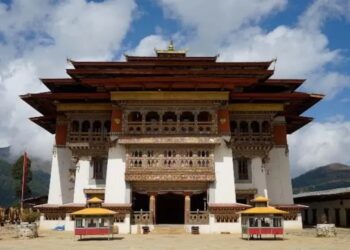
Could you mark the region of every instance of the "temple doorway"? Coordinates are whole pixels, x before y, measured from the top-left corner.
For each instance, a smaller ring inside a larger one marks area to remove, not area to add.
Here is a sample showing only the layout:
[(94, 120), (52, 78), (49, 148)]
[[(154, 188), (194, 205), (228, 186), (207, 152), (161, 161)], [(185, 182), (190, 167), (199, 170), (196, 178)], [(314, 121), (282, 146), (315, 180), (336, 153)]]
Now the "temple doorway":
[(207, 192), (202, 192), (204, 193), (195, 194), (191, 196), (191, 211), (206, 211), (207, 209)]
[(148, 211), (149, 209), (149, 197), (147, 194), (143, 194), (134, 192), (132, 194), (132, 210), (134, 211), (138, 211), (142, 210), (143, 211)]
[(162, 194), (157, 196), (156, 203), (156, 223), (159, 224), (184, 224), (184, 197), (185, 196), (176, 194), (169, 193), (167, 194)]

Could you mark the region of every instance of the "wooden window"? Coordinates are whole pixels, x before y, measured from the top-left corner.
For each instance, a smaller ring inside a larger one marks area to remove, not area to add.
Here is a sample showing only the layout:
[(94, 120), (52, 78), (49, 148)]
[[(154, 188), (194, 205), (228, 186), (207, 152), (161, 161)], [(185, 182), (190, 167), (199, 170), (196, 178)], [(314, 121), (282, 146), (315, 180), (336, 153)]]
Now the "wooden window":
[(248, 163), (248, 159), (246, 158), (242, 158), (238, 159), (238, 179), (241, 180), (249, 180)]
[(72, 120), (71, 127), (71, 132), (79, 132), (80, 126), (79, 122), (75, 120), (73, 122)]
[(240, 124), (240, 132), (243, 133), (248, 133), (249, 131), (248, 124), (249, 123), (245, 121), (241, 121)]
[(96, 179), (103, 179), (103, 169), (104, 159), (102, 158), (93, 158), (93, 178)]

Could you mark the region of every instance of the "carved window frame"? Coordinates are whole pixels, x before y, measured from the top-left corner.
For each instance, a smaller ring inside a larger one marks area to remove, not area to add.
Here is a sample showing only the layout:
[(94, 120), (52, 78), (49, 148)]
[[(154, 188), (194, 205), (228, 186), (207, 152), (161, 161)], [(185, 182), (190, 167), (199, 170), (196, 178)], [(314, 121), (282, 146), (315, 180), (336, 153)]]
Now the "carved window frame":
[[(251, 184), (252, 182), (252, 162), (250, 158), (244, 157), (240, 157), (233, 160), (234, 166), (234, 172), (235, 182), (238, 183), (244, 183)], [(247, 178), (244, 179), (240, 178), (239, 170), (240, 166), (239, 166), (241, 162), (242, 165), (242, 161), (246, 161), (247, 174)]]

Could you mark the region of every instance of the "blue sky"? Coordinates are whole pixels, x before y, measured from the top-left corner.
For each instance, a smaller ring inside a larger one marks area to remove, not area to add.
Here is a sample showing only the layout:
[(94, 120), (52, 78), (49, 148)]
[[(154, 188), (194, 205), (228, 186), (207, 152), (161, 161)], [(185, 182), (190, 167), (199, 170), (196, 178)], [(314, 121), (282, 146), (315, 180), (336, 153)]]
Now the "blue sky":
[[(35, 111), (19, 100), (18, 95), (30, 92), (47, 91), (37, 78), (42, 77), (65, 77), (66, 58), (77, 60), (122, 60), (124, 54), (152, 55), (154, 47), (163, 48), (171, 38), (177, 47), (188, 48), (191, 55), (213, 55), (220, 54), (219, 61), (259, 61), (277, 59), (275, 78), (303, 78), (308, 79), (299, 91), (325, 94), (326, 98), (303, 115), (315, 117), (315, 121), (289, 137), (290, 155), (293, 176), (317, 166), (335, 162), (350, 164), (350, 155), (347, 151), (350, 146), (350, 50), (350, 0), (289, 0), (224, 0), (220, 1), (204, 0), (103, 0), (96, 1), (78, 0), (0, 0), (0, 97), (2, 101), (0, 105), (0, 146), (10, 144), (16, 154), (27, 148), (32, 155), (46, 159), (50, 156), (53, 137), (27, 120), (27, 117), (38, 115)], [(30, 144), (26, 138), (31, 138)]]

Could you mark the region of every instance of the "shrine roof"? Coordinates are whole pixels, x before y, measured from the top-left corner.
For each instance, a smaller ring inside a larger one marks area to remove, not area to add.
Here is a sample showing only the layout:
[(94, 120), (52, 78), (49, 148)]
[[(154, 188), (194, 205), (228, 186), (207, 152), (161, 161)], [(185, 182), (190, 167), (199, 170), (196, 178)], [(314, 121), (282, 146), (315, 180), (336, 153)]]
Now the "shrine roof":
[[(252, 62), (217, 62), (214, 60), (207, 60), (207, 58), (203, 60), (198, 59), (196, 60), (183, 60), (185, 59), (177, 60), (165, 60), (163, 57), (159, 60), (154, 60), (146, 61), (148, 60), (134, 61), (125, 61), (127, 62), (115, 61), (106, 62), (100, 61), (70, 61), (75, 69), (92, 68), (100, 69), (103, 68), (114, 68), (133, 67), (137, 68), (148, 67), (153, 67), (157, 66), (168, 67), (170, 66), (181, 67), (185, 66), (196, 67), (200, 66), (205, 67), (224, 67), (247, 68), (258, 68), (267, 69), (271, 65), (272, 61)], [(150, 58), (156, 58), (155, 56)]]
[(52, 134), (54, 134), (56, 129), (55, 127), (56, 121), (56, 117), (54, 116), (41, 116), (39, 117), (31, 117), (30, 120), (46, 130)]
[(296, 116), (286, 115), (287, 133), (290, 134), (291, 134), (302, 127), (309, 123), (314, 119), (310, 117)]
[(102, 203), (103, 202), (100, 198), (96, 197), (94, 197), (92, 198), (87, 200), (87, 203)]
[(104, 208), (84, 208), (84, 209), (71, 213), (71, 215), (87, 216), (92, 215), (102, 215), (100, 216), (107, 215), (113, 215), (117, 214), (117, 213), (111, 210)]
[(274, 207), (269, 206), (267, 207), (255, 207), (247, 209), (243, 211), (239, 212), (238, 213), (246, 215), (250, 215), (257, 214), (255, 215), (264, 214), (288, 214), (288, 212), (274, 208)]
[(255, 197), (255, 198), (250, 201), (252, 202), (265, 202), (269, 201), (269, 199), (263, 196), (259, 196)]
[[(22, 95), (23, 100), (40, 112), (43, 116), (30, 119), (53, 134), (55, 130), (56, 116), (61, 112), (72, 111), (76, 108), (85, 108), (84, 110), (110, 111), (112, 106), (117, 100), (113, 100), (111, 93), (122, 95), (128, 92), (152, 91), (148, 93), (161, 92), (178, 92), (179, 94), (189, 92), (201, 92), (202, 95), (211, 91), (228, 93), (229, 98), (224, 100), (227, 104), (252, 103), (273, 104), (277, 103), (283, 105), (280, 113), (286, 116), (287, 126), (287, 132), (291, 133), (311, 121), (311, 118), (299, 116), (305, 111), (324, 97), (321, 95), (304, 93), (295, 91), (304, 81), (304, 79), (270, 79), (274, 72), (270, 67), (275, 60), (255, 62), (217, 62), (218, 56), (186, 56), (187, 50), (176, 50), (171, 41), (166, 50), (156, 50), (156, 56), (136, 56), (126, 55), (126, 61), (99, 62), (95, 61), (79, 61), (69, 60), (73, 67), (66, 71), (71, 78), (53, 79), (40, 79), (50, 92)], [(99, 109), (94, 109), (90, 106), (87, 110), (88, 104), (94, 104)]]

